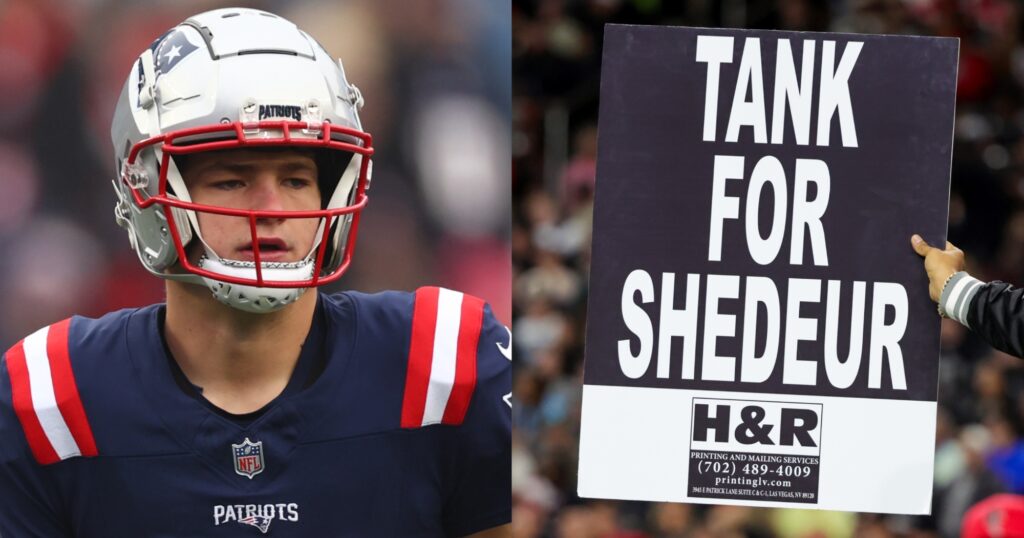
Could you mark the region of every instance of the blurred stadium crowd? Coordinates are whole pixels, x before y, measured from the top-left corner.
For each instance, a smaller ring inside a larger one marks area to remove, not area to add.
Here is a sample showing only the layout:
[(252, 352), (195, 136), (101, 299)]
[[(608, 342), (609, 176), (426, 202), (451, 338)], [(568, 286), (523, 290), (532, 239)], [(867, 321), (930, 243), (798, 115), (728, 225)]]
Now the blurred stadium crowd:
[(352, 268), (333, 289), (411, 289), (428, 283), (456, 288), (487, 299), (502, 322), (510, 322), (509, 201), (510, 26), (507, 2), (467, 0), (226, 1), (194, 0), (5, 0), (0, 3), (0, 203), (0, 346), (4, 349), (35, 329), (73, 314), (98, 315), (114, 309), (162, 301), (163, 282), (146, 274), (130, 249), (125, 232), (113, 224), (113, 160), (109, 132), (111, 114), (132, 62), (153, 39), (190, 15), (210, 9), (241, 6), (269, 10), (292, 20), (319, 40), (333, 56), (342, 57), (349, 79), (360, 87), (367, 103), (362, 112), (363, 125), (375, 137), (375, 174)]
[(954, 321), (943, 320), (933, 517), (914, 517), (694, 505), (580, 500), (575, 494), (583, 341), (597, 141), (597, 108), (603, 24), (608, 22), (953, 36), (961, 39), (955, 140), (948, 238), (968, 253), (968, 271), (985, 280), (998, 279), (1024, 285), (1024, 6), (1015, 0), (635, 0), (513, 0), (513, 32), (513, 282), (515, 342), (513, 486), (515, 536), (520, 537), (596, 538), (815, 537), (957, 537), (967, 508), (995, 492), (1024, 492), (1024, 361), (994, 351)]

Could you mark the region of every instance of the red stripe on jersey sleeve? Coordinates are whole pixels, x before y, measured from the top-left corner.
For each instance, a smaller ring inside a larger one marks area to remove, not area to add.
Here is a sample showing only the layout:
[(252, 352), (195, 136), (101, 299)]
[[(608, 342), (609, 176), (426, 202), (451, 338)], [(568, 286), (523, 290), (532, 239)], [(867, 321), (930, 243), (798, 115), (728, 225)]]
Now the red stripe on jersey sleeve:
[(457, 347), (456, 370), (454, 383), (441, 422), (445, 424), (457, 425), (462, 423), (469, 406), (476, 384), (477, 351), (482, 324), (484, 303), (481, 299), (464, 294), (462, 305)]
[(74, 377), (70, 361), (68, 339), (70, 317), (51, 326), (48, 333), (47, 344), (47, 352), (56, 400), (61, 414), (83, 456), (96, 456), (98, 453), (92, 431), (84, 410)]
[(38, 463), (46, 465), (58, 462), (60, 458), (46, 436), (36, 414), (32, 400), (29, 375), (22, 340), (6, 352), (7, 368), (11, 383), (12, 391), (12, 404), (24, 432), (30, 448)]
[(430, 377), (433, 356), (434, 338), (436, 327), (438, 306), (439, 288), (433, 287), (425, 287), (417, 290), (415, 296), (406, 380), (402, 407), (401, 428), (416, 428), (422, 425), (427, 393)]

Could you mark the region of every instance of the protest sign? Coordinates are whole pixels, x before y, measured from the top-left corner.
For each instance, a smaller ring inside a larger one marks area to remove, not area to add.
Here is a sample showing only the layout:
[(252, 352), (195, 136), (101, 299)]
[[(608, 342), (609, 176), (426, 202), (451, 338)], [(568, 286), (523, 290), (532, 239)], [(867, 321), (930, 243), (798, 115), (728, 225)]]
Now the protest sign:
[(919, 258), (910, 248), (909, 235), (919, 233), (933, 245), (945, 244), (958, 46), (956, 39), (609, 25), (605, 34), (599, 125), (599, 150), (585, 360), (579, 477), (579, 495), (587, 497), (800, 507), (920, 514), (930, 511), (937, 393), (939, 320)]

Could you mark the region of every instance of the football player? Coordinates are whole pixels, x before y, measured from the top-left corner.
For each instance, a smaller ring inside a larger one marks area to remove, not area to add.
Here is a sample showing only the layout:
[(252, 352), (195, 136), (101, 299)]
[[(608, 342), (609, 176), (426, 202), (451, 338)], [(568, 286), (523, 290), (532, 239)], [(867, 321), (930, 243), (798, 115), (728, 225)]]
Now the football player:
[(371, 174), (372, 144), (357, 115), (364, 99), (341, 68), (312, 37), (276, 15), (251, 9), (222, 9), (193, 16), (159, 38), (135, 61), (118, 101), (111, 128), (117, 174), (115, 215), (147, 271), (166, 280), (166, 303), (112, 313), (98, 319), (73, 317), (35, 331), (6, 352), (0, 364), (0, 534), (5, 537), (336, 536), (505, 536), (510, 534), (510, 335), (482, 300), (443, 288), (422, 288), (414, 292), (320, 294), (310, 288), (336, 281), (350, 264)]

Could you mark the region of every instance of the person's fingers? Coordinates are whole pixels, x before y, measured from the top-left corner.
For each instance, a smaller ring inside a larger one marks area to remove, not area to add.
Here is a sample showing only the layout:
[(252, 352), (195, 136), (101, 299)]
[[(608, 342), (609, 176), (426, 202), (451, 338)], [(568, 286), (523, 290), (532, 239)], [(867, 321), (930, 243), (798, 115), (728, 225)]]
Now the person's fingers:
[(957, 247), (950, 242), (948, 241), (946, 241), (946, 246), (945, 248), (947, 251), (952, 250), (958, 250)]
[(911, 238), (911, 242), (914, 250), (916, 253), (923, 257), (927, 255), (933, 248), (917, 234), (913, 234)]

